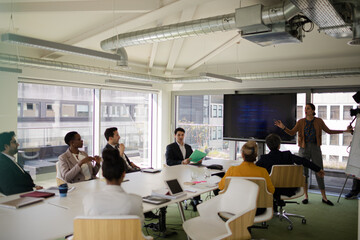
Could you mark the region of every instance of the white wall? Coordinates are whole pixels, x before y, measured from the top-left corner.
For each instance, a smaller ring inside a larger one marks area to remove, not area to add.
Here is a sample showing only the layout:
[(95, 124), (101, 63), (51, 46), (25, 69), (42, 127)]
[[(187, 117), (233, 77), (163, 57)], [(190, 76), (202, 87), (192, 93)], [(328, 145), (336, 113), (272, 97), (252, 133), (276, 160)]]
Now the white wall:
[(9, 73), (0, 71), (0, 128), (0, 132), (9, 131), (15, 131), (16, 133), (17, 127), (17, 86), (18, 88), (17, 76), (18, 74), (13, 73)]

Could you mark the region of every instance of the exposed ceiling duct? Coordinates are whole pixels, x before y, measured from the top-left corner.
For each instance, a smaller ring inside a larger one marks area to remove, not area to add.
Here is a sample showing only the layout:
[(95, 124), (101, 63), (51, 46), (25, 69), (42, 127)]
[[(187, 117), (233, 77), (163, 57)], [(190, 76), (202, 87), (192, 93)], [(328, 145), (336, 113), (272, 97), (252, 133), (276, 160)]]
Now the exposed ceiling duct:
[[(291, 18), (299, 12), (298, 8), (288, 0), (280, 4), (274, 6), (266, 7), (260, 4), (252, 6), (250, 15), (247, 8), (243, 8), (237, 9), (235, 13), (196, 20), (158, 27), (126, 33), (123, 33), (104, 40), (100, 44), (102, 49), (108, 51), (123, 47), (164, 41), (193, 36), (222, 31), (239, 30), (245, 35), (249, 33), (254, 34), (260, 32), (272, 32), (272, 24), (283, 23)], [(285, 31), (285, 25), (282, 31)]]
[[(56, 61), (52, 61), (34, 58), (13, 55), (3, 54), (0, 53), (0, 63), (10, 64), (20, 66), (39, 68), (53, 70), (58, 70), (79, 73), (89, 74), (107, 77), (140, 82), (165, 83), (184, 83), (207, 82), (217, 82), (221, 81), (224, 82), (225, 80), (214, 79), (212, 80), (207, 77), (196, 76), (192, 77), (175, 78), (167, 78), (150, 75), (140, 74), (111, 70), (104, 68), (82, 65), (62, 62)], [(285, 79), (314, 78), (337, 77), (352, 76), (356, 76), (360, 75), (360, 68), (349, 68), (345, 69), (339, 69), (311, 70), (299, 71), (277, 72), (254, 73), (250, 74), (244, 74), (226, 75), (233, 78), (237, 78), (241, 81), (262, 80)]]
[(353, 29), (353, 36), (352, 40), (347, 43), (350, 45), (360, 45), (360, 3), (359, 6), (354, 7), (353, 17), (354, 16), (353, 26), (352, 31)]
[(119, 48), (129, 46), (158, 42), (193, 36), (195, 36), (221, 31), (235, 30), (235, 13), (213, 17), (180, 23), (158, 27), (126, 33), (120, 34), (112, 37), (105, 40), (101, 41), (101, 48), (108, 51)]
[[(323, 0), (291, 0), (291, 2), (299, 8), (304, 15), (305, 15), (314, 23), (319, 27), (319, 30), (323, 30), (326, 34), (336, 38), (348, 38), (352, 36), (351, 23), (346, 22), (343, 18), (338, 12), (332, 4), (335, 1)], [(350, 10), (350, 16), (351, 14), (351, 8)], [(344, 16), (347, 14), (341, 14)]]
[(164, 78), (158, 77), (150, 75), (131, 73), (119, 71), (111, 70), (105, 68), (76, 64), (57, 61), (46, 60), (42, 59), (20, 56), (5, 54), (0, 53), (0, 62), (13, 65), (30, 67), (46, 69), (53, 70), (57, 70), (70, 72), (90, 74), (94, 75), (103, 76), (111, 78), (118, 78), (131, 80), (144, 82), (165, 83), (169, 82)]

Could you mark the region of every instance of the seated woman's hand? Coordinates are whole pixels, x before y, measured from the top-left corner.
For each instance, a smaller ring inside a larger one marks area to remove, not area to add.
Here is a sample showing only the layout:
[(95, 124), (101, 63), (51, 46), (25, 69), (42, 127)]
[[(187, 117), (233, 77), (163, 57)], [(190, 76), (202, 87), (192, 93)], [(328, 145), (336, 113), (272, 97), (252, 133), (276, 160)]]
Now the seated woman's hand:
[(80, 161), (79, 160), (79, 165), (81, 168), (81, 165), (88, 163), (96, 159), (92, 158), (94, 157), (89, 156), (85, 158)]

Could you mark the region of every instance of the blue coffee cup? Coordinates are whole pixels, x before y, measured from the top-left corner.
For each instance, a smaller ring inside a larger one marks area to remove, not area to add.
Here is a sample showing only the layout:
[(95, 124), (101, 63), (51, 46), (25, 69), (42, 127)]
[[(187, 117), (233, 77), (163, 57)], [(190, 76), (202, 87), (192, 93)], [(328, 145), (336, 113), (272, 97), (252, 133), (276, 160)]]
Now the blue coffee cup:
[(60, 197), (65, 197), (67, 196), (68, 186), (66, 183), (64, 184), (59, 185), (59, 191)]

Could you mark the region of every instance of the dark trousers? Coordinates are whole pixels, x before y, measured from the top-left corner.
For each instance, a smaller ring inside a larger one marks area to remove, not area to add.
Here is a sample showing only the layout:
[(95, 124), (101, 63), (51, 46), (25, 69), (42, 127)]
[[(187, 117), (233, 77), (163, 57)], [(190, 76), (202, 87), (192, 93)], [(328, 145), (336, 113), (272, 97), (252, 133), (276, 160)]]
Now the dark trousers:
[(354, 177), (353, 182), (351, 193), (356, 196), (357, 195), (359, 194), (360, 190), (360, 180), (356, 178), (355, 179)]

